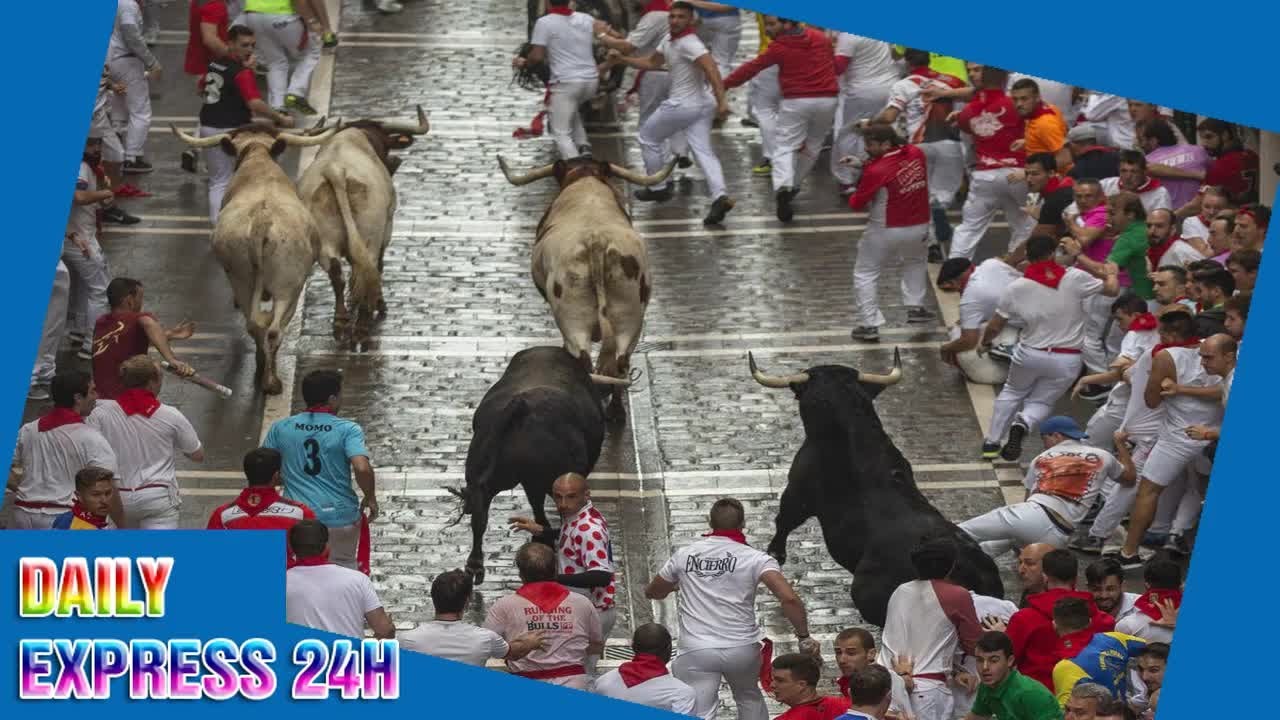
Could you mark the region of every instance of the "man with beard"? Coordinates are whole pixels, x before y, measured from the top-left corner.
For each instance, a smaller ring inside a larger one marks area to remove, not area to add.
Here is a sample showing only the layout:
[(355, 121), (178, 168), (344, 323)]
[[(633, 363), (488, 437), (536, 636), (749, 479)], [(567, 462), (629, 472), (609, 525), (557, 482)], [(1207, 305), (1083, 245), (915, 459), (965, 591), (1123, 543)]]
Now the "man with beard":
[(1205, 257), (1202, 253), (1175, 233), (1176, 221), (1174, 213), (1169, 209), (1161, 208), (1149, 212), (1146, 219), (1148, 246), (1147, 256), (1151, 268), (1158, 268), (1169, 265), (1184, 267), (1190, 263)]
[[(1064, 213), (1075, 201), (1074, 179), (1062, 176), (1057, 172), (1059, 165), (1054, 155), (1049, 153), (1036, 153), (1028, 156), (1024, 172), (1024, 176), (1029, 192), (1029, 201), (1024, 211), (1037, 222), (1031, 234), (1058, 237), (1067, 234), (1068, 229), (1064, 221)], [(1011, 182), (1017, 173), (1010, 173)]]
[(1086, 587), (1093, 597), (1095, 604), (1100, 611), (1110, 614), (1118, 623), (1136, 610), (1135, 606), (1140, 594), (1124, 591), (1125, 572), (1115, 559), (1104, 557), (1096, 560), (1085, 568)]

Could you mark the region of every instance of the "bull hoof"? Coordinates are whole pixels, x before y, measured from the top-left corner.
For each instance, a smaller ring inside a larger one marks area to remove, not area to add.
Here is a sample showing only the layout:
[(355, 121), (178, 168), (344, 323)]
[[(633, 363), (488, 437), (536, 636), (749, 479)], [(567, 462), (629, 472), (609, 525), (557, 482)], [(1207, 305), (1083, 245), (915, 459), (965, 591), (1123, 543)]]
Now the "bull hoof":
[(469, 562), (464, 571), (472, 578), (472, 582), (474, 586), (482, 585), (485, 575), (485, 569), (483, 565), (477, 566), (473, 566)]
[(278, 395), (282, 393), (282, 383), (279, 378), (272, 378), (271, 380), (263, 383), (262, 388), (263, 393), (267, 395)]
[(386, 319), (388, 312), (387, 303), (380, 297), (377, 303), (377, 311), (376, 318), (378, 321), (382, 321)]
[(620, 425), (625, 425), (627, 415), (625, 407), (622, 403), (615, 399), (606, 406), (604, 413), (607, 421)]
[(785, 550), (781, 550), (771, 547), (766, 550), (768, 555), (774, 558), (780, 566), (785, 565), (787, 561), (787, 555)]

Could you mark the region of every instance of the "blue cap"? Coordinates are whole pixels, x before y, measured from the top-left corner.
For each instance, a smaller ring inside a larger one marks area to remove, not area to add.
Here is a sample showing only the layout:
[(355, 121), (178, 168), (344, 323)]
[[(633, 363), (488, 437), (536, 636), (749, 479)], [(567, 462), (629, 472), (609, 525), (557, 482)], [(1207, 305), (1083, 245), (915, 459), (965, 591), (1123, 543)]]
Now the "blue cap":
[(1047, 419), (1040, 424), (1038, 432), (1042, 435), (1047, 435), (1057, 433), (1073, 439), (1080, 440), (1088, 437), (1075, 420), (1066, 416), (1055, 416)]

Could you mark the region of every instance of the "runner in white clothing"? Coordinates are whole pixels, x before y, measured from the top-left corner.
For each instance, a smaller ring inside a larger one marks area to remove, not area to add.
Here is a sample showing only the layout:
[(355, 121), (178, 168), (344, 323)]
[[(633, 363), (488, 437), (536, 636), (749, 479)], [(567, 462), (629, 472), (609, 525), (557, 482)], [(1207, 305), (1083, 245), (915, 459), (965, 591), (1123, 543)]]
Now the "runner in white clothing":
[(203, 462), (204, 454), (200, 440), (191, 424), (177, 408), (161, 403), (157, 397), (163, 382), (162, 370), (148, 356), (138, 355), (122, 363), (120, 370), (124, 390), (113, 400), (101, 400), (88, 418), (88, 423), (100, 431), (118, 454), (119, 468), (116, 474), (117, 486), (125, 514), (125, 529), (177, 529), (181, 501), (176, 477), (175, 450), (195, 462)]
[(845, 32), (837, 34), (835, 45), (835, 67), (840, 89), (834, 124), (833, 144), (830, 155), (832, 173), (846, 194), (852, 191), (860, 175), (859, 169), (840, 162), (843, 157), (865, 158), (862, 139), (856, 128), (858, 122), (876, 117), (889, 102), (891, 90), (902, 74), (894, 61), (891, 44)]
[(296, 558), (296, 564), (286, 572), (286, 618), (288, 622), (356, 639), (363, 639), (366, 623), (375, 638), (390, 639), (396, 637), (396, 628), (383, 606), (369, 577), (358, 571), (329, 562), (328, 529), (316, 519), (306, 519), (295, 524), (288, 532), (289, 544)]
[(697, 697), (693, 714), (708, 720), (717, 717), (721, 679), (727, 680), (737, 705), (739, 720), (767, 720), (768, 712), (759, 684), (763, 633), (756, 616), (755, 599), (757, 587), (761, 582), (777, 597), (783, 614), (794, 628), (801, 650), (816, 655), (820, 646), (809, 634), (804, 604), (785, 578), (774, 558), (747, 545), (744, 534), (745, 513), (741, 502), (728, 497), (714, 503), (709, 514), (710, 534), (676, 551), (645, 589), (646, 597), (659, 601), (679, 590), (679, 652), (673, 664), (673, 675), (692, 686)]
[(590, 143), (579, 113), (579, 107), (591, 99), (598, 90), (599, 76), (592, 43), (595, 20), (590, 14), (572, 11), (569, 0), (547, 0), (547, 13), (535, 23), (530, 40), (531, 47), (527, 57), (513, 59), (514, 67), (535, 66), (545, 61), (549, 65), (550, 76), (548, 109), (550, 134), (562, 160), (590, 154)]
[[(1034, 236), (1026, 243), (1026, 256), (1029, 264), (1022, 277), (1010, 284), (983, 334), (982, 346), (986, 350), (1011, 319), (1023, 326), (1022, 334), (1011, 363), (1008, 379), (995, 401), (991, 423), (982, 448), (982, 457), (990, 459), (998, 454), (1010, 462), (1021, 457), (1021, 443), (1026, 434), (1050, 413), (1053, 406), (1080, 372), (1085, 320), (1083, 301), (1099, 293), (1110, 296), (1118, 294), (1118, 268), (1113, 264), (1105, 265), (1106, 279), (1101, 280), (1080, 269), (1058, 265), (1053, 258), (1058, 242), (1049, 236)], [(1008, 443), (1001, 449), (1000, 442), (1008, 429)], [(1069, 251), (1073, 259), (1080, 251), (1078, 245)]]
[(107, 66), (113, 79), (125, 86), (125, 94), (116, 96), (114, 113), (127, 119), (127, 129), (125, 133), (123, 172), (133, 174), (149, 173), (154, 169), (142, 156), (151, 123), (152, 113), (149, 81), (160, 77), (161, 65), (142, 38), (142, 13), (138, 0), (118, 0), (116, 17), (107, 53)]
[[(707, 178), (708, 192), (713, 201), (703, 224), (719, 225), (736, 202), (727, 194), (721, 165), (711, 146), (710, 132), (713, 121), (725, 119), (729, 110), (724, 88), (714, 59), (694, 32), (692, 8), (686, 3), (675, 2), (668, 13), (670, 34), (662, 40), (657, 50), (646, 57), (623, 56), (615, 50), (609, 52), (610, 61), (646, 70), (667, 66), (670, 82), (669, 95), (639, 129), (639, 140), (647, 173), (658, 173), (668, 160), (665, 146), (669, 138), (680, 132), (685, 133), (691, 154)], [(671, 198), (670, 179), (656, 186), (636, 191), (635, 198), (644, 201), (664, 201)]]
[[(943, 263), (939, 271), (936, 284), (940, 291), (960, 292), (959, 322), (949, 330), (950, 340), (939, 349), (943, 361), (960, 368), (970, 382), (998, 385), (1006, 381), (1008, 374), (1008, 361), (995, 360), (994, 353), (979, 355), (976, 351), (987, 322), (994, 316), (1001, 297), (1012, 282), (1021, 277), (1009, 256), (988, 259), (976, 266), (966, 258), (950, 258)], [(1010, 356), (1020, 330), (1012, 325), (1008, 325), (993, 341), (993, 349), (1008, 348), (1003, 351), (1004, 356)]]
[(692, 715), (695, 707), (695, 692), (689, 685), (670, 674), (667, 667), (673, 653), (672, 638), (666, 628), (659, 624), (649, 623), (636, 628), (632, 641), (633, 659), (596, 679), (591, 691), (596, 694), (663, 710), (680, 715)]
[(397, 639), (401, 649), (426, 654), (475, 666), (484, 666), (489, 659), (518, 660), (543, 645), (544, 635), (541, 630), (528, 632), (508, 642), (494, 631), (463, 622), (462, 615), (472, 596), (473, 586), (472, 576), (460, 569), (439, 574), (432, 582), (431, 595), (434, 612), (433, 619), (399, 635)]

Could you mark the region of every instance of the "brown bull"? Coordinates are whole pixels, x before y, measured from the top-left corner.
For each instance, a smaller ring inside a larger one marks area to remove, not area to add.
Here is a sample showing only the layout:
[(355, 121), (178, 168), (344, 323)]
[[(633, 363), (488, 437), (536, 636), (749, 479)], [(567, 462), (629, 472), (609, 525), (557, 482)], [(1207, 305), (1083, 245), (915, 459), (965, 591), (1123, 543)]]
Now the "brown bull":
[(278, 131), (267, 125), (251, 125), (204, 138), (193, 137), (172, 126), (173, 133), (193, 148), (218, 146), (238, 160), (212, 239), (212, 247), (231, 284), (236, 305), (244, 313), (246, 328), (256, 343), (256, 379), (264, 394), (280, 394), (283, 386), (276, 372), (276, 356), (283, 339), (283, 332), (291, 320), (306, 281), (315, 262), (316, 226), (308, 210), (302, 203), (290, 178), (275, 160), (288, 146), (315, 146), (325, 143), (338, 131), (336, 127), (316, 135), (293, 134)]
[[(661, 171), (649, 177), (615, 164), (581, 157), (540, 167), (522, 176), (513, 176), (501, 155), (499, 164), (508, 181), (518, 186), (554, 175), (561, 189), (538, 225), (532, 255), (532, 273), (535, 285), (550, 306), (568, 351), (591, 373), (591, 342), (601, 340), (601, 349), (593, 372), (609, 377), (624, 378), (630, 374), (630, 358), (638, 342), (652, 288), (645, 241), (633, 227), (618, 190), (607, 181), (613, 176), (645, 187), (661, 182), (672, 172), (674, 161)], [(621, 387), (616, 387), (608, 414), (619, 419), (625, 416)]]
[[(321, 150), (299, 180), (298, 193), (317, 224), (316, 258), (330, 278), (335, 297), (334, 338), (353, 349), (367, 349), (375, 311), (379, 320), (386, 317), (386, 306), (382, 293), (383, 257), (390, 242), (397, 197), (392, 178), (401, 161), (390, 152), (410, 147), (415, 136), (429, 132), (429, 124), (422, 108), (417, 106), (417, 124), (364, 120), (342, 125), (332, 140)], [(351, 264), (350, 314), (344, 299), (343, 257)]]

